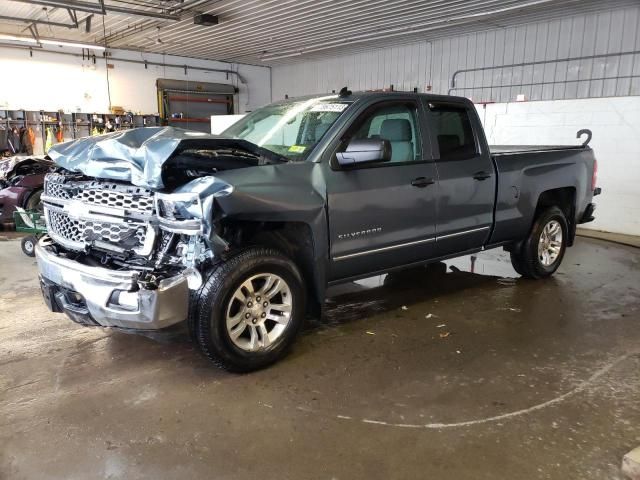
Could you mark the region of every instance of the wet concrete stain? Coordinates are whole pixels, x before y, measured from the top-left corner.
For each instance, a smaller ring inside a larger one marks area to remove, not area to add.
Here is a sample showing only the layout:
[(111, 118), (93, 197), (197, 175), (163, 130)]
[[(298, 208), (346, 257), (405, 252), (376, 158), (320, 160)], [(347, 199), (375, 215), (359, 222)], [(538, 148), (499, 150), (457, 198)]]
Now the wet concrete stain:
[(34, 262), (21, 255), (15, 240), (0, 244), (0, 479), (173, 478), (236, 478), (355, 479), (362, 478), (525, 479), (622, 478), (619, 468), (622, 456), (640, 443), (640, 328), (640, 250), (580, 238), (556, 276), (540, 283), (517, 278), (504, 251), (492, 251), (420, 269), (369, 279), (331, 289), (324, 318), (310, 321), (289, 358), (265, 371), (243, 376), (229, 375), (210, 367), (180, 331), (153, 339), (74, 325), (63, 316), (49, 313), (40, 300)]

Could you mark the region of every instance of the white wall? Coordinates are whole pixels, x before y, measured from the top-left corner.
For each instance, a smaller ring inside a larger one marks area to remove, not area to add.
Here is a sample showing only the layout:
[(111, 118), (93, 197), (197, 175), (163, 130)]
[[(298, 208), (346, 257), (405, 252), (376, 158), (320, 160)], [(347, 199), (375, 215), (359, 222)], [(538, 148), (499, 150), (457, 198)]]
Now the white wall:
[[(307, 94), (326, 93), (347, 86), (353, 90), (382, 89), (393, 85), (398, 90), (412, 90), (416, 86), (420, 92), (448, 93), (452, 76), (459, 69), (486, 68), (480, 71), (466, 73), (457, 77), (457, 89), (453, 94), (469, 97), (476, 101), (512, 102), (519, 93), (531, 100), (543, 100), (632, 95), (640, 95), (640, 53), (516, 67), (487, 68), (527, 62), (545, 61), (640, 50), (640, 6), (565, 17), (561, 19), (493, 29), (471, 34), (424, 40), (401, 46), (371, 49), (359, 53), (305, 61), (275, 66), (273, 70), (273, 99), (282, 99), (286, 93), (291, 97)], [(305, 57), (292, 57), (291, 61)]]
[(590, 145), (594, 150), (598, 163), (598, 184), (603, 190), (602, 195), (594, 198), (597, 205), (596, 220), (581, 227), (632, 235), (640, 235), (640, 97), (628, 97), (491, 104), (477, 107), (490, 143), (498, 145), (519, 144), (580, 144), (575, 137), (578, 130), (588, 127), (594, 133)]
[[(100, 52), (96, 52), (96, 63), (76, 57), (35, 50), (30, 58), (28, 50), (5, 48), (0, 47), (0, 109), (14, 110), (18, 109), (56, 111), (61, 109), (70, 112), (78, 110), (90, 113), (107, 113), (109, 104), (105, 61)], [(112, 50), (112, 58), (122, 58), (174, 64), (236, 70), (246, 79), (246, 85), (239, 82), (236, 76), (222, 73), (188, 70), (186, 76), (182, 68), (167, 68), (159, 66), (149, 66), (146, 70), (143, 65), (109, 60), (116, 67), (108, 70), (112, 105), (121, 106), (128, 110), (148, 114), (158, 112), (156, 82), (158, 78), (235, 84), (240, 90), (236, 98), (236, 112), (249, 111), (270, 102), (271, 95), (270, 74), (269, 68), (192, 59), (183, 57), (168, 56)], [(63, 49), (58, 51), (80, 53), (79, 49)]]

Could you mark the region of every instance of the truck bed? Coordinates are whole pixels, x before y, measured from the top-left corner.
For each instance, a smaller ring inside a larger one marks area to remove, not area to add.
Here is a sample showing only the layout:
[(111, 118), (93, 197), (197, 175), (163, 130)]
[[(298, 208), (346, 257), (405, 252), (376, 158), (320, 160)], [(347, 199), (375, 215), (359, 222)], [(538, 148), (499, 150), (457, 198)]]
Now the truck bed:
[(566, 150), (578, 150), (588, 148), (582, 145), (490, 145), (489, 150), (492, 155), (506, 155), (526, 153), (533, 153), (549, 151)]

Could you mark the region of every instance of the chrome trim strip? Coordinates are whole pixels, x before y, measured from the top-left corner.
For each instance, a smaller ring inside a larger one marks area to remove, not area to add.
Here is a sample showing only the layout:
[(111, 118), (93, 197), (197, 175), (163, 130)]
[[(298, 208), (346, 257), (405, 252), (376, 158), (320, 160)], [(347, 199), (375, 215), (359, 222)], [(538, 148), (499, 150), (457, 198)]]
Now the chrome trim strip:
[(338, 261), (341, 260), (379, 252), (390, 250), (418, 244), (433, 242), (436, 240), (434, 236), (431, 238), (425, 239), (411, 242), (384, 247), (365, 251), (358, 252), (350, 254), (334, 257), (333, 258), (334, 261)]
[(484, 226), (486, 227), (481, 227), (469, 230), (454, 233), (441, 236), (436, 236), (436, 241), (439, 240), (454, 237), (472, 233), (490, 229), (492, 227), (488, 226)]
[(417, 244), (427, 243), (444, 239), (463, 235), (481, 231), (488, 230), (492, 227), (486, 226), (441, 236), (438, 236), (422, 240), (389, 246), (375, 249), (358, 252), (341, 256), (333, 257), (333, 261), (337, 261), (369, 254), (400, 248)]

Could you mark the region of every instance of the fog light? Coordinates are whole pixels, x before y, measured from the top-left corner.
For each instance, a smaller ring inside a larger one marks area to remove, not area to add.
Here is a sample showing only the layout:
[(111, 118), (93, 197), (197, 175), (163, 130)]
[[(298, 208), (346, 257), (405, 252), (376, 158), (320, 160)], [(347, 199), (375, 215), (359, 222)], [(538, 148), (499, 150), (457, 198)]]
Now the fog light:
[(138, 296), (136, 292), (131, 292), (120, 290), (115, 290), (111, 296), (109, 303), (111, 307), (115, 307), (123, 310), (132, 311), (136, 311), (139, 309)]

